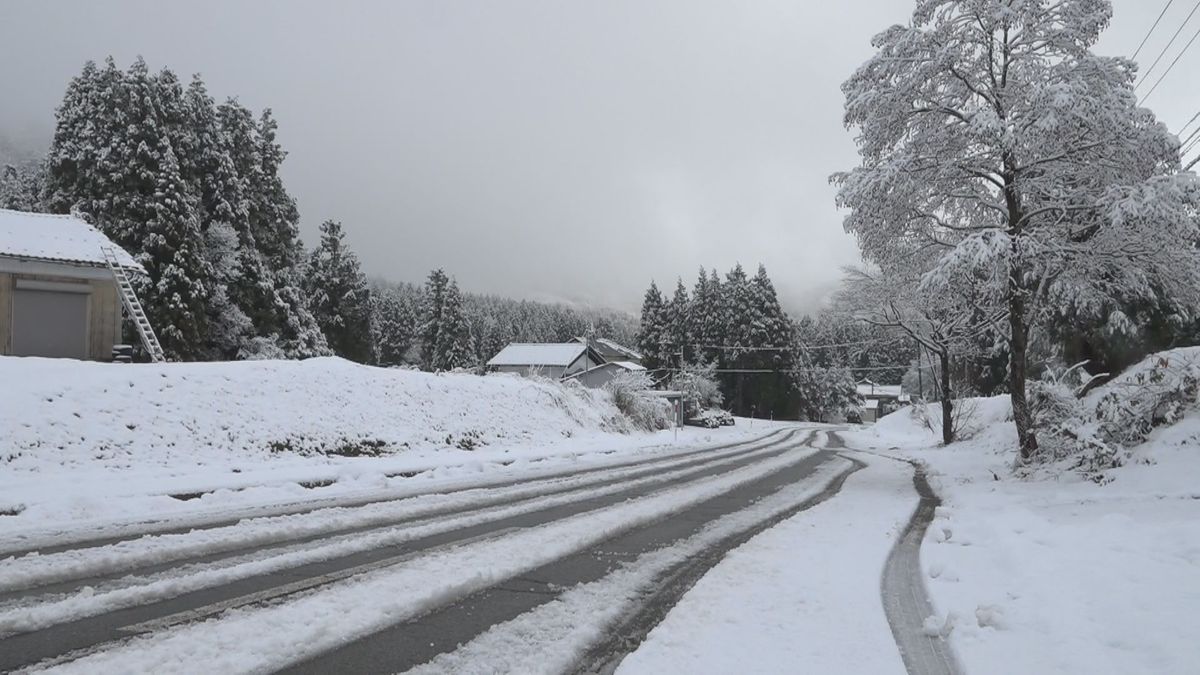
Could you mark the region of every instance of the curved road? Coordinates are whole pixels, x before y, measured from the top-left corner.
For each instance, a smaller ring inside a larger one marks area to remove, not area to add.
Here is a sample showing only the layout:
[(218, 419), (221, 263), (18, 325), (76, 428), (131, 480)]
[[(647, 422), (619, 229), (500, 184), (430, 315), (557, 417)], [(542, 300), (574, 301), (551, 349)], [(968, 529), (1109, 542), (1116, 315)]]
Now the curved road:
[[(689, 588), (728, 551), (776, 523), (833, 496), (862, 463), (836, 452), (843, 445), (835, 434), (797, 427), (745, 442), (535, 478), (487, 482), (473, 488), (389, 499), (367, 498), (333, 504), (283, 505), (257, 517), (206, 522), (157, 522), (110, 537), (48, 543), (32, 551), (17, 552), (0, 566), (0, 672), (67, 664), (89, 672), (122, 672), (121, 661), (101, 661), (159, 637), (218, 626), (228, 617), (250, 617), (340, 593), (346, 586), (403, 571), (409, 565), (546, 533), (564, 532), (561, 546), (525, 551), (520, 564), (479, 576), (451, 568), (428, 582), (447, 589), (436, 602), (349, 629), (343, 624), (364, 622), (355, 606), (355, 622), (327, 619), (312, 641), (299, 640), (294, 651), (274, 659), (265, 670), (296, 673), (355, 672), (399, 672), (449, 656), (493, 628), (528, 616), (575, 587), (603, 585), (628, 570), (653, 569), (631, 596), (611, 601), (619, 609), (565, 670), (610, 673)], [(919, 569), (910, 555), (924, 530), (918, 511), (888, 564), (902, 581)], [(910, 672), (952, 673), (956, 670), (928, 670), (910, 657), (911, 626), (897, 622), (890, 607), (888, 616)], [(813, 448), (818, 437), (829, 441), (826, 448)], [(885, 601), (891, 587), (885, 574)]]

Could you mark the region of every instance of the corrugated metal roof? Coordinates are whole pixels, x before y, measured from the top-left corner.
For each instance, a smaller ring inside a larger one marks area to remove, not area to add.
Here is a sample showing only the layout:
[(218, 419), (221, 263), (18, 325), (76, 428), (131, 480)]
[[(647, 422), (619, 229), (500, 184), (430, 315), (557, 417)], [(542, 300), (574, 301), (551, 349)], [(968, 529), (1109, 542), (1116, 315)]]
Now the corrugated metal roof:
[(630, 371), (643, 371), (647, 369), (639, 364), (628, 361), (617, 361), (615, 362), (610, 362), (615, 365), (623, 368)]
[(507, 346), (487, 362), (489, 366), (568, 366), (573, 362), (587, 349), (586, 345), (575, 342), (569, 343), (514, 343)]
[(144, 270), (131, 256), (94, 227), (78, 217), (70, 215), (42, 214), (0, 209), (0, 256), (77, 263), (105, 267), (105, 260), (101, 248), (109, 245), (115, 250), (117, 258), (122, 266), (138, 270)]

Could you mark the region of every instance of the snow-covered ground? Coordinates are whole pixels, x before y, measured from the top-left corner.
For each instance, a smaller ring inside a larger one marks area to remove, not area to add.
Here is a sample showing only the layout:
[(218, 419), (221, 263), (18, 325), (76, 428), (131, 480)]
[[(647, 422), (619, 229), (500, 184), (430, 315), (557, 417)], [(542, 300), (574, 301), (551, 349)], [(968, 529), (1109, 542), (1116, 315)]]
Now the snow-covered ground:
[(640, 647), (623, 661), (618, 671), (622, 675), (646, 673), (783, 673), (787, 672), (901, 674), (906, 672), (885, 617), (880, 597), (880, 577), (885, 558), (917, 503), (908, 464), (848, 451), (847, 455), (867, 462), (867, 466), (850, 476), (837, 496), (780, 523), (730, 553), (683, 597)]
[[(1041, 471), (1026, 479), (1013, 476), (1016, 441), (1007, 397), (976, 400), (972, 437), (946, 447), (906, 409), (887, 416), (874, 426), (843, 435), (850, 446), (918, 459), (928, 467), (930, 482), (944, 500), (922, 546), (922, 565), (938, 616), (930, 625), (945, 626), (966, 670), (974, 675), (1018, 673), (1196, 673), (1200, 658), (1196, 613), (1200, 598), (1200, 411), (1193, 403), (1178, 423), (1156, 429), (1145, 443), (1133, 448), (1130, 464), (1104, 472), (1102, 485), (1070, 472)], [(1110, 392), (1126, 398), (1138, 395), (1130, 381), (1146, 364), (1088, 396), (1084, 403), (1093, 406)], [(1185, 350), (1154, 357), (1185, 361), (1198, 355)]]
[[(670, 453), (674, 447), (730, 443), (767, 432), (772, 426), (761, 421), (712, 431), (692, 428), (656, 433), (633, 432), (605, 393), (510, 376), (436, 375), (406, 370), (371, 368), (332, 358), (291, 361), (139, 365), (106, 364), (53, 359), (0, 357), (0, 381), (20, 384), (0, 388), (0, 514), (0, 545), (63, 529), (93, 530), (119, 521), (255, 510), (262, 505), (442, 489), (484, 480), (530, 476), (621, 461), (648, 453)], [(184, 501), (170, 495), (195, 495)]]

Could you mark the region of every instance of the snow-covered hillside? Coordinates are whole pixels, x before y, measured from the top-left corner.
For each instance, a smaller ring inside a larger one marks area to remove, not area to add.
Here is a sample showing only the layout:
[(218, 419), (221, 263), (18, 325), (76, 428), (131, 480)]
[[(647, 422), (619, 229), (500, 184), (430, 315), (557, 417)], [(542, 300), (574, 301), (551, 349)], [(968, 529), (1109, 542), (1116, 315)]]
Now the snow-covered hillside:
[[(938, 614), (929, 623), (930, 629), (949, 630), (952, 642), (970, 673), (1187, 673), (1200, 663), (1200, 643), (1195, 638), (1195, 611), (1200, 602), (1200, 415), (1193, 391), (1190, 402), (1176, 410), (1175, 422), (1152, 429), (1146, 441), (1128, 449), (1125, 465), (1088, 476), (1061, 470), (1068, 462), (1018, 478), (1012, 471), (1017, 446), (1007, 397), (975, 399), (970, 438), (945, 447), (909, 410), (897, 411), (870, 428), (846, 434), (850, 446), (917, 459), (928, 467), (932, 484), (944, 500), (922, 548), (922, 564)], [(1158, 353), (1083, 399), (1084, 421), (1107, 396), (1110, 405), (1131, 409), (1146, 403), (1138, 377), (1165, 363), (1177, 373), (1200, 361), (1200, 350)]]
[(391, 454), (408, 448), (451, 447), (470, 449), (481, 445), (526, 443), (591, 430), (622, 429), (619, 412), (597, 391), (564, 388), (513, 377), (437, 374), (362, 366), (332, 357), (297, 361), (123, 365), (29, 358), (0, 358), (0, 380), (21, 384), (0, 390), (0, 425), (8, 431), (0, 446), (0, 455), (10, 470), (28, 470), (51, 463), (67, 466), (98, 463), (106, 466), (203, 464), (264, 457), (272, 453), (352, 455)]
[[(604, 392), (505, 375), (432, 374), (407, 370), (366, 367), (331, 357), (297, 361), (127, 365), (12, 357), (0, 359), (0, 421), (0, 514), (0, 533), (40, 522), (170, 513), (212, 505), (240, 505), (309, 498), (319, 493), (386, 488), (419, 473), (418, 481), (500, 471), (515, 472), (531, 462), (670, 443), (672, 434), (629, 434), (629, 425)], [(680, 439), (701, 440), (712, 432), (684, 430)], [(187, 502), (167, 495), (197, 495)], [(720, 435), (722, 440), (741, 433), (740, 429)], [(328, 490), (306, 489), (334, 483)]]

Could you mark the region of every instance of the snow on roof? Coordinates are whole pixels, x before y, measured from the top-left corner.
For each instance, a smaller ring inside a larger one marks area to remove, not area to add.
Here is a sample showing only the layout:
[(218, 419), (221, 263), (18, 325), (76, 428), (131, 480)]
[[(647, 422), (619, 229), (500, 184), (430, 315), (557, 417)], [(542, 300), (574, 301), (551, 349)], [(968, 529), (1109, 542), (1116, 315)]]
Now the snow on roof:
[(870, 410), (875, 410), (879, 408), (879, 403), (880, 403), (878, 399), (869, 399), (864, 402), (864, 408)]
[(623, 357), (623, 360), (640, 361), (644, 357), (641, 353), (606, 338), (589, 338), (580, 336), (575, 338), (576, 341), (585, 344), (589, 344), (598, 352), (607, 359), (611, 361), (616, 360), (611, 358), (613, 356)]
[(108, 245), (113, 248), (121, 266), (139, 270), (144, 269), (131, 256), (94, 227), (76, 216), (34, 213), (0, 209), (0, 256), (77, 263), (104, 267), (105, 261), (101, 248)]
[(602, 338), (599, 338), (594, 341), (612, 351), (620, 353), (630, 359), (637, 360), (641, 360), (644, 356), (640, 353), (610, 340)]
[(868, 380), (864, 380), (856, 385), (857, 393), (862, 396), (867, 397), (871, 396), (878, 397), (894, 398), (899, 399), (904, 396), (901, 385), (882, 385), (876, 384)]
[(586, 345), (576, 342), (570, 343), (516, 343), (510, 344), (489, 360), (487, 366), (569, 366), (587, 349)]
[(627, 371), (644, 371), (647, 369), (639, 364), (625, 361), (609, 361), (575, 373), (564, 379), (574, 379), (599, 370), (615, 368)]

